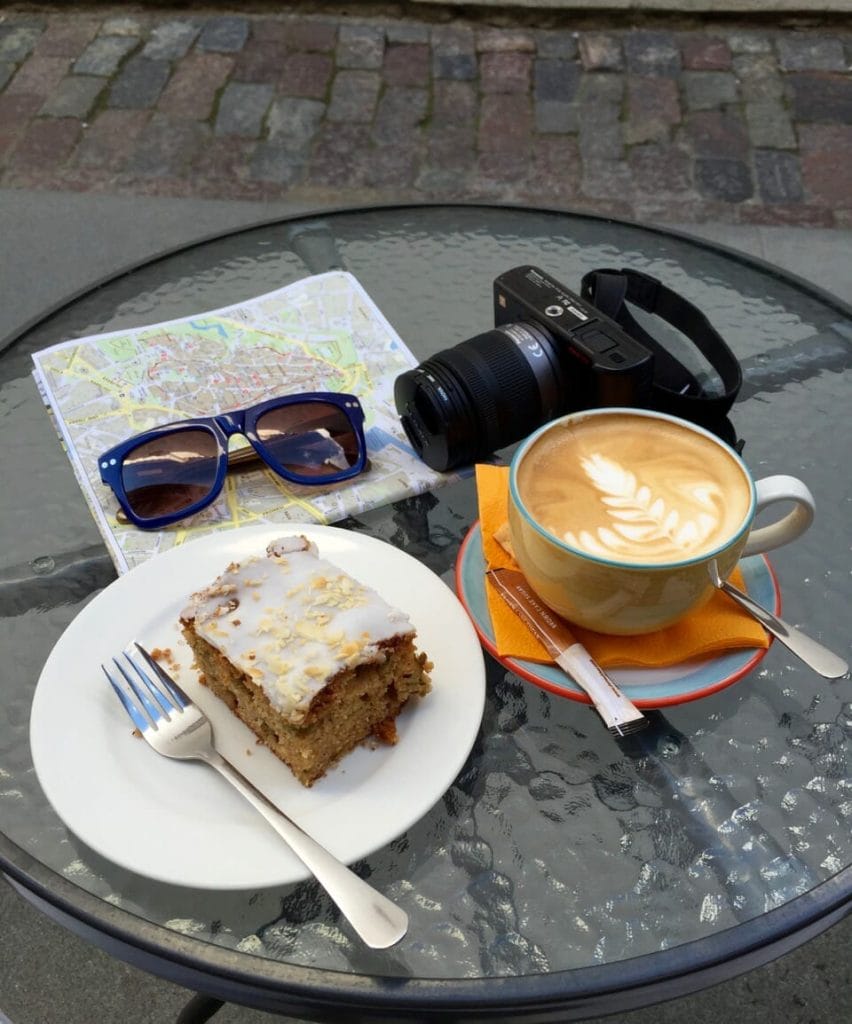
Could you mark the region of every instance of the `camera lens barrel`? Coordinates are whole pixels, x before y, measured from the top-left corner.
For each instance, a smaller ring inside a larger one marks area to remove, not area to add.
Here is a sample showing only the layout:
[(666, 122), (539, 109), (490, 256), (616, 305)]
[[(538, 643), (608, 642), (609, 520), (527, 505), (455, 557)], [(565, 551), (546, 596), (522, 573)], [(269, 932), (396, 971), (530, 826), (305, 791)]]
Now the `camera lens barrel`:
[(395, 383), (395, 400), (406, 434), (420, 457), (432, 468), (442, 471), (477, 460), (527, 435), (542, 422), (559, 414), (561, 397), (565, 395), (563, 372), (555, 351), (551, 335), (540, 325), (529, 322), (516, 322), (491, 329), (431, 357), (416, 368), (401, 375)]

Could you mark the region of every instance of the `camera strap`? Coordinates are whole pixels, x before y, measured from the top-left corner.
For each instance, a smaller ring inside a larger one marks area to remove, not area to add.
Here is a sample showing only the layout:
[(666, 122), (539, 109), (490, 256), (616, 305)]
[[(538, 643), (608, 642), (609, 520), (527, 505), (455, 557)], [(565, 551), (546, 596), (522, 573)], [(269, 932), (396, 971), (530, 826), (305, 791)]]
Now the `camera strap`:
[[(723, 424), (741, 386), (742, 374), (740, 364), (727, 344), (697, 307), (650, 275), (634, 270), (605, 268), (590, 271), (582, 278), (581, 295), (654, 354), (652, 393), (654, 407), (711, 429), (718, 428)], [(699, 350), (721, 379), (723, 393), (708, 394), (693, 374), (670, 352), (635, 320), (627, 307), (627, 302), (661, 318), (679, 331)]]

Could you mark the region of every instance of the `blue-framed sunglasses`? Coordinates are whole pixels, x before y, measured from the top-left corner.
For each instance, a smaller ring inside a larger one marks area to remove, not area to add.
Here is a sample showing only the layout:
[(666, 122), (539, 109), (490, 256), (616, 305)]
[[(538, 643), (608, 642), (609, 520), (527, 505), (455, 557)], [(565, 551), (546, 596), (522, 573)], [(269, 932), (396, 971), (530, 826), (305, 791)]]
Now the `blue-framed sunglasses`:
[[(127, 439), (101, 455), (99, 465), (102, 482), (111, 487), (127, 520), (142, 529), (161, 529), (209, 506), (221, 492), (228, 469), (260, 457), (272, 471), (289, 482), (315, 486), (340, 482), (356, 476), (368, 466), (364, 430), (364, 412), (357, 397), (349, 394), (316, 392), (271, 399), (248, 408), (166, 424)], [(227, 441), (236, 433), (245, 436), (252, 446), (229, 454)]]

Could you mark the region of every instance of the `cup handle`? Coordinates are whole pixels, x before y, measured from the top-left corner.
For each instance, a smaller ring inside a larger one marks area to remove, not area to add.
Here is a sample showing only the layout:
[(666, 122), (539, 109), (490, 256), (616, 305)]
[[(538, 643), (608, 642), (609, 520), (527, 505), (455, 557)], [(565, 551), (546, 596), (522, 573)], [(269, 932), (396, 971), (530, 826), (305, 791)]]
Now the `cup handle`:
[(790, 476), (778, 475), (756, 480), (756, 515), (775, 502), (792, 501), (795, 507), (776, 522), (752, 530), (740, 557), (769, 551), (795, 540), (807, 530), (813, 521), (815, 510), (815, 501), (808, 487), (800, 479)]

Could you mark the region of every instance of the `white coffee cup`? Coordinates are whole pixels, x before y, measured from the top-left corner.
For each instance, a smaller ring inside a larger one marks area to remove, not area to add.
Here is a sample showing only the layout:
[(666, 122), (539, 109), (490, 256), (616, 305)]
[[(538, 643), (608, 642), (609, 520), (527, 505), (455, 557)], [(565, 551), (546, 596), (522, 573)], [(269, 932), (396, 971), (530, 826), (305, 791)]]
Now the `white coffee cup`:
[[(772, 550), (796, 539), (810, 527), (816, 506), (808, 487), (796, 477), (779, 474), (754, 481), (744, 462), (731, 448), (707, 430), (676, 417), (654, 411), (608, 408), (573, 413), (544, 425), (519, 446), (511, 463), (508, 511), (510, 537), (517, 563), (539, 597), (565, 619), (601, 633), (642, 634), (669, 626), (707, 601), (714, 591), (708, 567), (714, 559), (722, 576), (726, 578), (741, 557)], [(765, 509), (790, 501), (794, 507), (769, 525), (754, 526), (755, 517)]]

